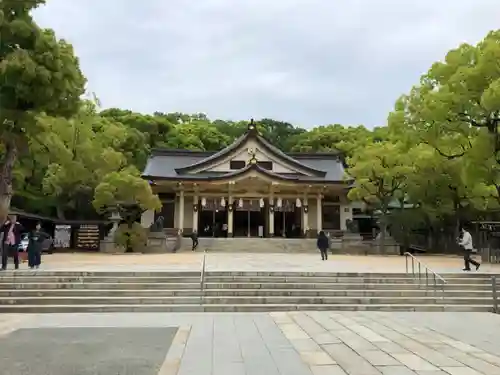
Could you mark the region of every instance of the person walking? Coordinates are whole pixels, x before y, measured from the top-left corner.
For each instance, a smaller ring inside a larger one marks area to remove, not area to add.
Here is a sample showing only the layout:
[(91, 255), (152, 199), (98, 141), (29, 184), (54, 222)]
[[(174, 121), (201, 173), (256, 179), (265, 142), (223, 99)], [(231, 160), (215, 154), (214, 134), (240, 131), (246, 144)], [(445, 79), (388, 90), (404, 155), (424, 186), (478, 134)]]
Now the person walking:
[(464, 263), (465, 267), (462, 271), (471, 271), (470, 264), (473, 264), (476, 268), (477, 271), (480, 268), (481, 264), (470, 257), (473, 251), (473, 242), (471, 234), (464, 228), (462, 228), (462, 236), (458, 244), (463, 247), (464, 251)]
[(197, 231), (195, 230), (193, 230), (192, 234), (191, 232), (192, 246), (192, 251), (195, 251), (198, 246), (199, 243)]
[(51, 237), (42, 230), (41, 223), (37, 223), (34, 231), (30, 232), (29, 237), (28, 236), (29, 241), (27, 250), (28, 256), (28, 265), (30, 269), (39, 268), (41, 261), (41, 255), (43, 248), (43, 242), (47, 239)]
[(21, 235), (23, 231), (23, 227), (17, 220), (17, 215), (11, 215), (3, 225), (0, 230), (3, 234), (2, 247), (2, 266), (1, 270), (6, 270), (7, 266), (8, 258), (11, 255), (14, 259), (15, 270), (19, 268), (19, 245), (21, 242)]
[(323, 231), (320, 231), (317, 238), (317, 248), (320, 250), (322, 259), (323, 261), (328, 259), (328, 255), (327, 251), (329, 246), (329, 240), (328, 238)]

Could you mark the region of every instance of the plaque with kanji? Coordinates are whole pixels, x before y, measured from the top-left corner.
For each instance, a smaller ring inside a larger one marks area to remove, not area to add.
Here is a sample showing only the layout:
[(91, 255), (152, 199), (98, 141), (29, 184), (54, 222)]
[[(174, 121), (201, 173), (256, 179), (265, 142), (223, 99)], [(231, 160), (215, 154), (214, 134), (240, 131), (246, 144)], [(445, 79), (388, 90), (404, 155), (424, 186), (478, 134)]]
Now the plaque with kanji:
[(77, 230), (76, 237), (76, 248), (82, 250), (99, 250), (100, 246), (100, 233), (98, 225), (90, 224), (81, 224)]

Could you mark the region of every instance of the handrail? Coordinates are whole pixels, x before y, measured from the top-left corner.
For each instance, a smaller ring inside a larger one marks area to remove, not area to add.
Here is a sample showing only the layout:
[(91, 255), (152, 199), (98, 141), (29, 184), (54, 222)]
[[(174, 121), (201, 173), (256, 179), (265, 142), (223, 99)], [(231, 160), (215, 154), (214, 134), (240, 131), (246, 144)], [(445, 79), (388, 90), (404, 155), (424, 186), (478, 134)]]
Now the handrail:
[(200, 272), (200, 290), (203, 291), (204, 289), (205, 267), (206, 269), (206, 250), (204, 250), (203, 254), (201, 271)]
[(415, 263), (417, 263), (418, 269), (418, 279), (421, 280), (422, 276), (422, 266), (425, 272), (426, 285), (426, 289), (430, 288), (429, 287), (429, 273), (432, 274), (434, 287), (434, 292), (437, 293), (438, 284), (440, 284), (442, 293), (442, 298), (444, 298), (444, 288), (447, 283), (445, 279), (412, 254), (408, 252), (404, 253), (406, 265), (406, 273), (409, 274), (409, 265), (408, 258), (412, 259), (411, 260), (411, 268), (412, 276), (415, 277), (416, 270)]
[(497, 314), (500, 313), (499, 309), (498, 296), (498, 290), (497, 279), (495, 275), (494, 274), (491, 278), (492, 286), (493, 307), (493, 313)]
[(199, 302), (200, 306), (203, 306), (204, 302), (204, 288), (205, 280), (204, 282), (205, 277), (206, 259), (206, 250), (204, 250), (203, 255), (201, 268), (200, 273), (200, 289)]

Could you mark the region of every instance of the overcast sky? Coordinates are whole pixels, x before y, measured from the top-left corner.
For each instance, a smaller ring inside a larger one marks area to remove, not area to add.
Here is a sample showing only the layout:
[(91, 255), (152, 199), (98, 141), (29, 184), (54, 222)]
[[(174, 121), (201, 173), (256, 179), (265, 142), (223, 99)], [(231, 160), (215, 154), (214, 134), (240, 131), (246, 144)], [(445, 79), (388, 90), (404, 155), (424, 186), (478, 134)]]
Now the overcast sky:
[(442, 59), (447, 51), (465, 41), (475, 43), (484, 37), (490, 29), (500, 28), (500, 0), (192, 0), (47, 0), (47, 5), (36, 11), (36, 19), (42, 26), (54, 28), (59, 36), (73, 43), (88, 81), (88, 90), (96, 93), (105, 107), (119, 107), (142, 112), (205, 112), (209, 117), (236, 120), (266, 117), (290, 122), (305, 127), (334, 123), (349, 125), (362, 124), (371, 127), (383, 124), (396, 99), (411, 88), (434, 61)]

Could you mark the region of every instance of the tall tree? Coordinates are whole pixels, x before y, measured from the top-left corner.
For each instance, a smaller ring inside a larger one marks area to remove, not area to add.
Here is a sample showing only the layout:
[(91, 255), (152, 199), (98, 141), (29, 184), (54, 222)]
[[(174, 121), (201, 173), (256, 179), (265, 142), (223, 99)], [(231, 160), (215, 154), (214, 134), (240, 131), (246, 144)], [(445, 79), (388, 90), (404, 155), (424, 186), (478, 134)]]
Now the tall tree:
[(355, 179), (354, 185), (348, 195), (351, 200), (362, 201), (381, 212), (380, 224), (381, 228), (381, 242), (385, 241), (385, 236), (387, 228), (387, 217), (391, 202), (395, 200), (398, 192), (405, 192), (408, 178), (412, 171), (412, 166), (405, 149), (401, 147), (401, 145), (388, 142), (382, 142), (369, 145), (358, 151), (352, 158), (348, 159), (348, 163), (350, 167), (348, 171), (348, 176)]
[[(442, 157), (449, 160), (463, 157), (475, 147), (479, 147), (483, 157), (490, 165), (495, 164), (494, 175), (490, 174), (489, 179), (497, 191), (497, 197), (500, 197), (500, 137), (499, 129), (500, 121), (500, 51), (500, 29), (489, 33), (486, 38), (476, 45), (464, 44), (448, 53), (444, 61), (435, 63), (421, 79), (420, 84), (414, 87), (409, 94), (401, 97), (396, 104), (395, 110), (389, 117), (389, 123), (392, 129), (408, 134), (417, 142), (422, 142), (433, 146)], [(476, 142), (477, 137), (482, 138), (481, 142)]]
[(31, 11), (40, 5), (45, 4), (45, 0), (2, 0), (0, 6), (0, 141), (4, 151), (3, 157), (0, 163), (0, 222), (4, 219), (9, 209), (12, 195), (12, 186), (13, 170), (19, 151), (27, 148), (29, 137), (39, 131), (35, 117), (39, 113), (45, 112), (50, 115), (69, 116), (77, 110), (80, 97), (84, 91), (85, 79), (80, 70), (77, 58), (74, 55), (72, 46), (63, 40), (57, 40), (53, 31), (39, 28), (31, 16)]
[(90, 214), (85, 208), (90, 208), (88, 203), (92, 198), (94, 190), (106, 174), (126, 167), (126, 157), (118, 150), (127, 134), (125, 127), (121, 123), (115, 124), (105, 120), (104, 124), (100, 123), (102, 119), (93, 112), (92, 106), (83, 105), (78, 114), (70, 119), (39, 116), (39, 122), (43, 122), (46, 132), (39, 134), (40, 142), (46, 146), (48, 154), (51, 158), (43, 182), (43, 192), (57, 198), (58, 218), (65, 219), (65, 212), (69, 210), (77, 215)]

